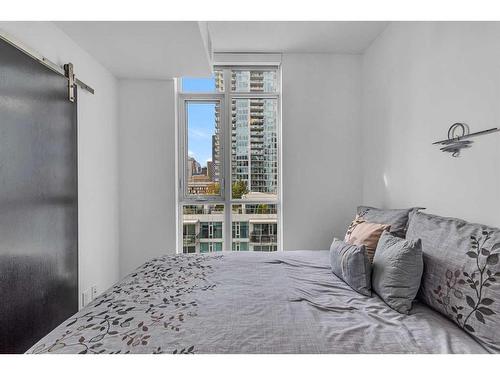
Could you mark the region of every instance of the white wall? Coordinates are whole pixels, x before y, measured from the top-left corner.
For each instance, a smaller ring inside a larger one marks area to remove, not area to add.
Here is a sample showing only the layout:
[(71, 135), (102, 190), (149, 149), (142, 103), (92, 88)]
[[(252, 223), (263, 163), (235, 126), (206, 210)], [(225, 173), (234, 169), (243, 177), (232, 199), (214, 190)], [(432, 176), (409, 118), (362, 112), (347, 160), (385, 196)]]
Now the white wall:
[(76, 75), (95, 89), (95, 96), (79, 89), (78, 106), (78, 157), (79, 219), (79, 281), (80, 291), (84, 291), (95, 285), (100, 293), (118, 280), (118, 206), (117, 91), (117, 82), (113, 76), (52, 23), (48, 22), (0, 22), (0, 29), (10, 34), (27, 46), (61, 66), (65, 63), (70, 62), (74, 63)]
[(169, 253), (175, 253), (176, 244), (175, 197), (175, 143), (174, 108), (174, 81), (128, 80), (119, 80), (119, 109), (120, 127), (119, 132), (120, 180), (120, 274), (123, 276), (153, 257)]
[(355, 214), (355, 208), (362, 200), (361, 142), (360, 125), (361, 81), (361, 57), (356, 55), (309, 54), (291, 54), (283, 56), (283, 99), (282, 103), (283, 109), (283, 208), (284, 250), (305, 249), (328, 249), (334, 235), (343, 237), (346, 229)]
[(446, 137), (448, 127), (455, 122), (467, 122), (472, 132), (500, 125), (500, 51), (499, 47), (500, 23), (470, 22), (402, 22), (391, 24), (367, 50), (363, 58), (363, 113), (364, 203), (390, 207), (424, 206), (433, 213), (458, 217), (473, 221), (500, 227), (500, 173), (498, 165), (500, 158), (500, 135), (495, 134), (477, 138), (472, 148), (463, 152), (458, 160), (441, 152), (432, 142)]

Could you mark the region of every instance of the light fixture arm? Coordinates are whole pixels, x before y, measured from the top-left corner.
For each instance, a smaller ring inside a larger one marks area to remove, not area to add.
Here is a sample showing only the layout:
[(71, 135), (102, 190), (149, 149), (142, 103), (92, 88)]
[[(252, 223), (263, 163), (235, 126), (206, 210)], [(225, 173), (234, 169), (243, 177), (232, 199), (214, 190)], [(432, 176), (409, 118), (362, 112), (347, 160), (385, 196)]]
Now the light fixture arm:
[[(466, 123), (455, 123), (451, 125), (448, 131), (448, 139), (433, 142), (434, 145), (441, 145), (445, 146), (439, 149), (442, 151), (451, 153), (454, 158), (460, 156), (460, 151), (466, 148), (470, 148), (474, 141), (468, 139), (500, 131), (500, 128), (493, 128), (471, 133), (469, 127)], [(456, 131), (461, 130), (461, 135), (457, 135)]]

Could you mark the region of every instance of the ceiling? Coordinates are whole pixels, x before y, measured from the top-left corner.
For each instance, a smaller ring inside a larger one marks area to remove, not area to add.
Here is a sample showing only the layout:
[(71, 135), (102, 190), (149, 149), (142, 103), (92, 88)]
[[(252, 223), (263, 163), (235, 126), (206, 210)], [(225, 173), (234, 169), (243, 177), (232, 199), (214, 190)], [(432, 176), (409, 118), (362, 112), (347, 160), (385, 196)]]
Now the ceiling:
[(80, 46), (96, 59), (118, 78), (157, 79), (168, 79), (185, 75), (206, 76), (211, 72), (209, 57), (199, 23), (194, 21), (186, 22), (175, 21), (163, 22), (121, 22), (77, 21), (73, 22), (55, 22), (55, 24)]
[(174, 21), (142, 22), (134, 21), (72, 21), (70, 22), (54, 22), (57, 26), (118, 78), (155, 79), (166, 79), (183, 76), (206, 76), (210, 74), (210, 52), (271, 52), (294, 53), (362, 53), (382, 31), (389, 22), (367, 21), (242, 21), (218, 22)]
[(212, 42), (213, 50), (217, 52), (234, 52), (238, 51), (251, 52), (325, 53), (362, 53), (386, 27), (389, 22), (371, 21), (252, 21), (247, 22), (232, 21), (228, 22), (207, 22)]

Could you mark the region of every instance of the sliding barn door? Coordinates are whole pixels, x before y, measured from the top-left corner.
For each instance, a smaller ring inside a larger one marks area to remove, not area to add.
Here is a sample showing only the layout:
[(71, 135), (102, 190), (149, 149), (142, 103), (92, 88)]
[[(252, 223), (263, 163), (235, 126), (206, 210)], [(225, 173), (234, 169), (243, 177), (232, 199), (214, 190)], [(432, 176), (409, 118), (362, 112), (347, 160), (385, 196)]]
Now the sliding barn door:
[(4, 41), (0, 39), (0, 353), (22, 353), (78, 309), (78, 249), (77, 164), (77, 104), (68, 100), (67, 79), (45, 67)]

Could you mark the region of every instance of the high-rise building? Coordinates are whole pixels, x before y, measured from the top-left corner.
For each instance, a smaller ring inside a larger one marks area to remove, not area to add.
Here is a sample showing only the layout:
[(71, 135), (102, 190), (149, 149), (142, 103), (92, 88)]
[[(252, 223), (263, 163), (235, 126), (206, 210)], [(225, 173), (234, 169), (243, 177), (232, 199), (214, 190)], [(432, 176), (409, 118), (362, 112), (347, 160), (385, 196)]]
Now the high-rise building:
[[(244, 181), (249, 191), (276, 194), (277, 186), (277, 126), (276, 122), (277, 114), (277, 101), (273, 99), (256, 99), (233, 99), (232, 106), (232, 171), (233, 181)], [(276, 71), (233, 71), (231, 84), (233, 91), (246, 91), (273, 92), (276, 80)]]
[(197, 162), (195, 158), (191, 157), (189, 157), (188, 160), (187, 171), (188, 177), (188, 181), (190, 181), (193, 175), (197, 175), (201, 173), (201, 167), (199, 163)]
[(209, 160), (208, 162), (207, 160), (207, 175), (210, 181), (214, 181), (214, 167), (213, 162)]
[[(220, 140), (220, 125), (221, 115), (220, 106), (218, 101), (215, 106), (215, 131), (212, 137), (212, 170), (211, 174), (213, 182), (220, 182), (221, 169), (220, 156), (221, 149)], [(215, 70), (214, 73), (215, 84), (215, 88), (217, 92), (224, 92), (224, 87), (223, 72), (220, 70)]]
[[(259, 98), (249, 99), (233, 99), (231, 111), (232, 169), (232, 181), (244, 181), (248, 191), (276, 194), (277, 190), (278, 167), (277, 162), (277, 100)], [(231, 89), (236, 92), (274, 92), (276, 83), (276, 71), (241, 70), (232, 72)], [(200, 164), (193, 165), (188, 172), (192, 175), (201, 174), (209, 175), (211, 181), (219, 183), (221, 174), (220, 114), (220, 106), (217, 102), (215, 106), (215, 128), (211, 138), (212, 148), (212, 158), (210, 166), (207, 162), (207, 172), (202, 172)], [(222, 72), (215, 71), (216, 91), (223, 91), (223, 79)]]
[(212, 137), (212, 151), (211, 172), (212, 178), (214, 182), (219, 182), (220, 176), (220, 148), (219, 125), (219, 119), (220, 117), (218, 112), (219, 110), (219, 106), (216, 106), (216, 133)]

